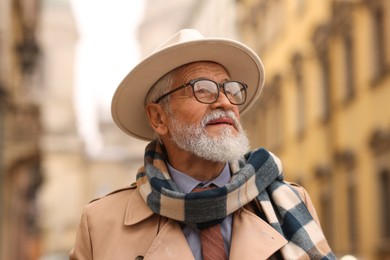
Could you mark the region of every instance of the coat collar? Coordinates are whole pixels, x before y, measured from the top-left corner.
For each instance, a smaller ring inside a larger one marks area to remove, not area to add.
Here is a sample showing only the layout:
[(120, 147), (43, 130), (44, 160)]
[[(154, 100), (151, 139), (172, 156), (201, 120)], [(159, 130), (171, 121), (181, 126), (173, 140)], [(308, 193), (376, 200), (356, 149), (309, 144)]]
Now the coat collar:
[(143, 221), (153, 215), (154, 213), (147, 205), (144, 201), (140, 194), (138, 189), (135, 189), (130, 196), (127, 205), (125, 216), (124, 224), (127, 225), (133, 225)]
[[(267, 259), (287, 243), (286, 239), (266, 222), (245, 208), (234, 213), (231, 246), (229, 259), (233, 260), (240, 259)], [(146, 259), (172, 259), (172, 254), (177, 254), (178, 259), (181, 258), (183, 253), (190, 257), (184, 259), (191, 259), (192, 255), (190, 249), (179, 224), (175, 221), (169, 219), (163, 226), (150, 247)], [(147, 219), (154, 214), (146, 204), (137, 189), (130, 196), (127, 206), (124, 225), (134, 225)]]

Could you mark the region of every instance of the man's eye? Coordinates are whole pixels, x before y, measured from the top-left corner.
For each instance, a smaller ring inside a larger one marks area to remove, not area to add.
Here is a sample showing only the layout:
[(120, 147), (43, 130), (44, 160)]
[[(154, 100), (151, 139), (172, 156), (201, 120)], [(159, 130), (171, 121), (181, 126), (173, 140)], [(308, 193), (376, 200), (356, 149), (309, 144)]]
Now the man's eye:
[(198, 94), (207, 95), (205, 94), (210, 94), (211, 93), (210, 90), (203, 88), (201, 89), (196, 90), (196, 93)]
[(204, 89), (200, 89), (196, 90), (196, 93), (203, 94), (201, 93), (205, 93), (208, 92)]

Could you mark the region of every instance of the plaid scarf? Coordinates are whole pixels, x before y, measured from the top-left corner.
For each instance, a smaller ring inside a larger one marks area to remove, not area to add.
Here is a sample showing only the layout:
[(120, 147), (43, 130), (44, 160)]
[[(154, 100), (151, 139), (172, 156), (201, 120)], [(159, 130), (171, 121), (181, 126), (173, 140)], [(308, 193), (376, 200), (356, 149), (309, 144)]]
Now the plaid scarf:
[(229, 163), (232, 174), (231, 182), (223, 187), (194, 193), (184, 194), (171, 179), (166, 166), (166, 154), (163, 147), (157, 141), (153, 141), (147, 146), (145, 151), (144, 166), (139, 169), (137, 176), (137, 184), (141, 195), (151, 210), (157, 214), (167, 217), (197, 228), (202, 229), (222, 222), (224, 218), (255, 199), (259, 201), (264, 215), (269, 223), (288, 240), (288, 244), (283, 247), (280, 251), (284, 258), (289, 259), (335, 259), (320, 228), (316, 223), (298, 194), (292, 187), (284, 182), (279, 159), (264, 149), (258, 149), (247, 154), (244, 160)]

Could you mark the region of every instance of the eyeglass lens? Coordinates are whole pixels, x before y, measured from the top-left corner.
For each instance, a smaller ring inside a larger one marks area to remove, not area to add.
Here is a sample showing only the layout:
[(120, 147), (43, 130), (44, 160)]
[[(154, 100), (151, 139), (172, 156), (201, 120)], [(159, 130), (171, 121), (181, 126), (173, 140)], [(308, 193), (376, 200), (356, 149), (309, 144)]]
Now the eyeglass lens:
[[(218, 98), (219, 93), (219, 89), (218, 85), (214, 82), (209, 80), (199, 80), (194, 83), (193, 88), (195, 96), (198, 100), (198, 101), (206, 103), (211, 103), (215, 102)], [(227, 82), (223, 84), (225, 93), (230, 102), (237, 105), (243, 104), (245, 102), (246, 96), (245, 86), (238, 82), (231, 81), (233, 82)]]

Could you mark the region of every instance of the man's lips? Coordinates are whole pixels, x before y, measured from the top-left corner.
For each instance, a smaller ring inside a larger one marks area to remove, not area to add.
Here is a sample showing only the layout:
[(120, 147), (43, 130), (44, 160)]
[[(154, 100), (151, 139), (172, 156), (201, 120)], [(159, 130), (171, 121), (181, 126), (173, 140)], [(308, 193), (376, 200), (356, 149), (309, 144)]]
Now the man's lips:
[(212, 120), (206, 123), (208, 124), (205, 125), (212, 125), (225, 124), (233, 126), (235, 125), (234, 122), (234, 120), (230, 118), (221, 118), (213, 120)]

